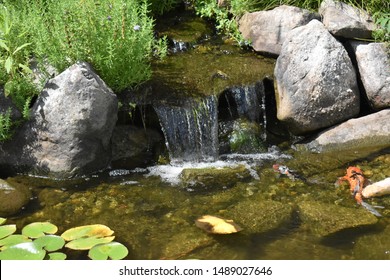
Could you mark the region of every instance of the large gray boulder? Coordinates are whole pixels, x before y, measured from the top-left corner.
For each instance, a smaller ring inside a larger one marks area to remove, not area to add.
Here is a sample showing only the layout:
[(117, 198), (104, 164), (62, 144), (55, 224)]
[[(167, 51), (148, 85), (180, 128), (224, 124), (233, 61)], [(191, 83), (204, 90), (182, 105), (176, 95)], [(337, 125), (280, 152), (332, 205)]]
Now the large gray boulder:
[(371, 38), (372, 31), (376, 29), (376, 25), (370, 15), (365, 11), (342, 2), (330, 0), (324, 0), (321, 4), (319, 8), (319, 12), (322, 18), (322, 21), (326, 27), (333, 35), (348, 38)]
[(373, 114), (358, 118), (349, 120), (343, 123), (329, 129), (321, 133), (313, 140), (305, 144), (301, 144), (297, 145), (299, 150), (309, 150), (315, 152), (335, 151), (355, 149), (360, 149), (372, 147), (378, 147), (385, 146), (390, 147), (390, 109), (386, 109)]
[(319, 19), (318, 15), (307, 10), (291, 6), (283, 5), (272, 10), (249, 13), (244, 14), (239, 21), (239, 30), (242, 34), (244, 38), (252, 42), (252, 46), (255, 51), (279, 55), (280, 53), (282, 45), (289, 31), (299, 26), (305, 25), (313, 19)]
[(385, 43), (364, 43), (355, 41), (351, 43), (354, 50), (361, 80), (363, 85), (369, 102), (372, 108), (378, 110), (390, 107), (390, 52)]
[(313, 19), (308, 25), (296, 28), (289, 33), (283, 45), (281, 53), (276, 62), (275, 73), (277, 88), (276, 100), (277, 104), (277, 118), (286, 123), (293, 134), (300, 135), (341, 122), (357, 115), (360, 109), (360, 99), (355, 70), (345, 49), (325, 28), (322, 23)]
[(117, 118), (118, 101), (116, 96), (97, 75), (87, 63), (81, 62), (72, 66), (48, 82), (33, 107), (30, 119), (17, 133), (11, 142), (3, 144), (0, 148), (0, 165), (10, 165), (15, 169), (58, 178), (64, 178), (84, 175), (93, 172), (106, 168), (111, 158), (111, 137)]

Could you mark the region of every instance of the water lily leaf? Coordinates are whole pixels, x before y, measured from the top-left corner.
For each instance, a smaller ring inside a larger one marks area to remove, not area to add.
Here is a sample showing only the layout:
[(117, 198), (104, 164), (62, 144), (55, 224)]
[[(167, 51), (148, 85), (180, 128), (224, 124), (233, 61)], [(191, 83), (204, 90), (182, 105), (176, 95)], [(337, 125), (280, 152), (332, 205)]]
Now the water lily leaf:
[(22, 230), (22, 234), (27, 236), (31, 238), (37, 238), (45, 235), (45, 233), (51, 234), (55, 234), (58, 230), (57, 226), (53, 225), (52, 223), (46, 222), (36, 222), (25, 226)]
[(30, 239), (26, 236), (19, 234), (12, 234), (14, 235), (10, 235), (0, 240), (0, 247), (4, 246), (3, 249), (3, 250), (7, 247), (26, 242), (31, 242), (31, 239)]
[(16, 225), (2, 225), (4, 226), (0, 226), (0, 239), (4, 238), (12, 234), (16, 231)]
[(204, 230), (209, 233), (216, 234), (229, 234), (238, 232), (242, 230), (242, 228), (236, 224), (231, 220), (227, 220), (217, 217), (209, 215), (206, 215), (199, 218), (195, 221), (196, 226)]
[(65, 245), (65, 241), (62, 237), (55, 235), (47, 235), (39, 237), (33, 242), (39, 247), (44, 249), (49, 252), (55, 251), (60, 249)]
[(5, 223), (7, 219), (3, 218), (0, 217), (0, 225), (4, 224)]
[(96, 260), (106, 260), (109, 258), (113, 260), (119, 260), (125, 258), (128, 254), (128, 249), (122, 244), (118, 242), (109, 242), (111, 243), (97, 245), (90, 249), (88, 255), (91, 259)]
[(50, 260), (65, 260), (67, 257), (67, 255), (63, 253), (59, 252), (54, 252), (56, 253), (49, 253), (48, 255)]
[(114, 236), (106, 237), (99, 237), (93, 236), (91, 237), (85, 237), (73, 240), (66, 244), (65, 247), (76, 250), (88, 250), (95, 246), (95, 245), (107, 243), (111, 242), (115, 237)]
[(44, 250), (40, 248), (32, 242), (25, 242), (27, 243), (22, 243), (11, 246), (0, 252), (0, 260), (43, 260), (46, 254)]
[(114, 232), (108, 227), (104, 225), (98, 224), (94, 224), (96, 225), (89, 225), (72, 228), (64, 232), (61, 236), (63, 238), (67, 241), (69, 241), (77, 239), (84, 237), (93, 237), (91, 236), (100, 237), (111, 236)]

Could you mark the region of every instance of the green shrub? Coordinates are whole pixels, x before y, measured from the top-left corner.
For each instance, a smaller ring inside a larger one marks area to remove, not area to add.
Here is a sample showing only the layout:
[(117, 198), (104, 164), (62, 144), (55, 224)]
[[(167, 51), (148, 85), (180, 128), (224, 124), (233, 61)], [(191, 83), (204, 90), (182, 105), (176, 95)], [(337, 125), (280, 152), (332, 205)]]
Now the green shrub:
[(0, 142), (9, 139), (11, 135), (11, 109), (8, 109), (6, 113), (0, 113)]
[(154, 21), (149, 15), (147, 1), (125, 0), (102, 1), (90, 0), (66, 0), (62, 1), (52, 0), (20, 0), (17, 5), (22, 17), (22, 21), (29, 30), (30, 37), (33, 43), (34, 56), (41, 61), (45, 59), (60, 72), (71, 65), (78, 61), (86, 61), (90, 63), (106, 83), (116, 92), (149, 79), (151, 74), (150, 63), (154, 53), (164, 54), (164, 44), (155, 40), (153, 34)]

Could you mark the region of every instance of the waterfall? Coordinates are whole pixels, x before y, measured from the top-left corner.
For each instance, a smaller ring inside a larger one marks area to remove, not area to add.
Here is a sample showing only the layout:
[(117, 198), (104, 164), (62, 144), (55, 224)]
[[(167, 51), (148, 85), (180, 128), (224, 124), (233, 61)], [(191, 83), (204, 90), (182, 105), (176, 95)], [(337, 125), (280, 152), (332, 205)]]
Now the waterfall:
[(155, 110), (159, 118), (160, 122), (165, 138), (171, 161), (172, 162), (188, 162), (213, 161), (217, 159), (218, 155), (218, 116), (217, 99), (214, 95), (200, 100), (193, 99), (182, 105), (160, 104), (154, 105)]

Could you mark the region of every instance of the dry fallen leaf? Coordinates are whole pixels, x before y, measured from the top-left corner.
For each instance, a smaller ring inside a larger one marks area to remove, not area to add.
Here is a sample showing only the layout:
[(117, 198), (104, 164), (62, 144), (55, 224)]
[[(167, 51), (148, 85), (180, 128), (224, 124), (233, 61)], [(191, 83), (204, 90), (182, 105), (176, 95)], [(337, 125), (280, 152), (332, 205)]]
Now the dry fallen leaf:
[(208, 215), (204, 215), (196, 220), (195, 222), (196, 226), (204, 230), (209, 233), (216, 234), (229, 234), (238, 232), (242, 230), (243, 229), (231, 220), (227, 220), (214, 216)]

